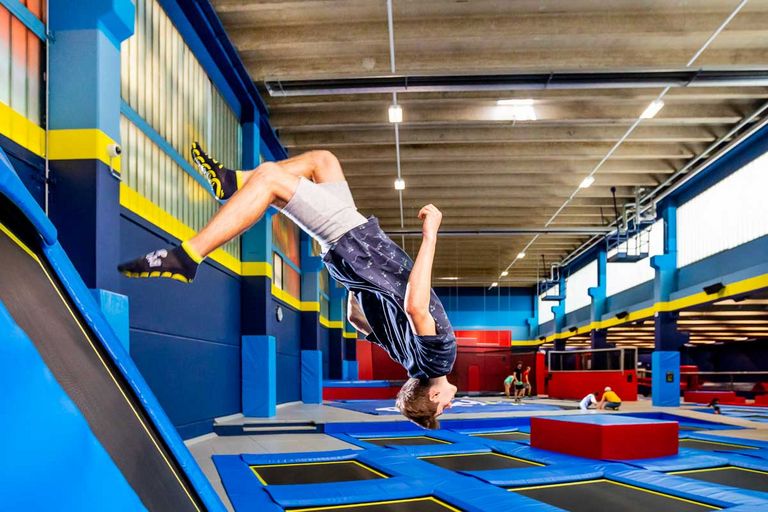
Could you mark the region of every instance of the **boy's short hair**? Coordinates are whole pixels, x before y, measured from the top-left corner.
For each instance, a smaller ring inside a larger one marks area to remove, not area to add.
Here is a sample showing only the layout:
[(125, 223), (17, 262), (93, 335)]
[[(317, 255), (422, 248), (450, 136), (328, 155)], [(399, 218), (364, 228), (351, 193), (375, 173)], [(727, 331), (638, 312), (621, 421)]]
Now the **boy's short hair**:
[(435, 429), (439, 428), (439, 422), (436, 417), (437, 403), (431, 401), (429, 397), (429, 385), (428, 381), (421, 381), (415, 378), (409, 378), (403, 385), (398, 393), (396, 400), (396, 406), (403, 415), (411, 421), (427, 429)]

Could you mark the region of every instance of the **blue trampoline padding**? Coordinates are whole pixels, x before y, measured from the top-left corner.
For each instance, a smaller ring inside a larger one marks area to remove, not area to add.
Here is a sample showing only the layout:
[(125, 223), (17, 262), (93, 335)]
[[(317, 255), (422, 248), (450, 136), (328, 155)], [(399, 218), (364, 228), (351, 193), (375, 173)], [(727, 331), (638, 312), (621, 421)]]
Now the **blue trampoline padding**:
[(768, 505), (768, 501), (757, 495), (764, 494), (714, 484), (697, 480), (640, 469), (632, 469), (630, 470), (606, 471), (606, 476), (610, 479), (664, 493), (672, 494), (683, 498), (706, 503), (722, 507), (741, 505), (748, 505), (764, 507)]
[(242, 358), (242, 413), (248, 417), (273, 417), (276, 413), (277, 380), (276, 359), (276, 341), (273, 336), (255, 335), (242, 336), (241, 350)]
[[(464, 472), (467, 474), (494, 485), (504, 487), (520, 487), (580, 481), (603, 478), (607, 469), (618, 465), (612, 464), (599, 464), (589, 463), (587, 464), (579, 464), (549, 467), (539, 467), (511, 469)], [(619, 465), (621, 469), (627, 470), (627, 466)]]
[(438, 498), (467, 512), (511, 511), (518, 512), (561, 512), (561, 509), (552, 506), (519, 494), (512, 493), (500, 488), (489, 486), (474, 478), (457, 476), (452, 478), (447, 478), (436, 485), (433, 494)]
[(0, 417), (12, 418), (3, 427), (3, 436), (12, 441), (4, 444), (0, 468), (0, 502), (4, 510), (116, 510), (123, 511), (146, 510), (141, 501), (91, 430), (86, 420), (53, 375), (24, 331), (18, 326), (0, 301), (0, 389), (4, 389), (0, 407)]
[[(441, 429), (439, 430), (423, 430), (415, 434), (452, 443), (464, 443), (473, 441), (471, 438), (448, 430)], [(370, 443), (366, 443), (366, 438), (386, 438), (413, 437), (415, 432), (398, 432), (394, 433), (387, 431), (374, 432), (366, 433), (362, 436), (355, 439), (366, 444), (360, 445), (366, 448), (373, 448), (379, 446)], [(401, 446), (394, 446), (395, 450)]]
[(374, 380), (324, 380), (322, 384), (326, 387), (362, 388), (377, 387), (390, 387), (401, 386), (404, 381)]
[(724, 459), (725, 457), (729, 464), (745, 468), (768, 472), (768, 460), (760, 458), (751, 457), (739, 454), (727, 453), (729, 454), (722, 454)]
[(720, 430), (743, 429), (744, 427), (723, 424), (704, 420), (699, 420), (682, 416), (659, 412), (633, 412), (631, 413), (622, 413), (621, 416), (627, 416), (643, 418), (655, 419), (673, 421), (677, 421), (682, 426), (703, 426), (710, 430)]
[(575, 423), (596, 425), (603, 426), (632, 425), (640, 425), (666, 423), (674, 423), (673, 421), (634, 417), (610, 414), (591, 414), (588, 415), (547, 416), (546, 419), (551, 420), (569, 423)]
[(261, 484), (247, 465), (236, 455), (214, 455), (212, 458), (231, 503), (237, 512), (277, 512), (283, 509), (274, 503)]
[(301, 398), (304, 403), (315, 404), (322, 404), (323, 383), (322, 378), (323, 365), (322, 362), (322, 352), (318, 350), (301, 350)]
[(586, 464), (593, 464), (594, 460), (590, 459), (534, 448), (524, 444), (495, 441), (491, 441), (484, 444), (496, 452), (552, 466), (557, 465)]
[(521, 432), (525, 433), (530, 434), (530, 427), (501, 427), (479, 428), (461, 428), (453, 429), (458, 433), (465, 435), (480, 434), (509, 433), (510, 432)]
[(311, 462), (321, 462), (350, 460), (355, 458), (361, 453), (359, 450), (346, 449), (342, 450), (319, 452), (302, 452), (278, 454), (242, 454), (239, 456), (246, 465), (253, 465), (288, 464), (292, 463)]
[(429, 480), (422, 480), (406, 477), (394, 477), (392, 478), (358, 481), (294, 485), (277, 485), (267, 486), (266, 490), (275, 502), (285, 508), (338, 505), (376, 501), (403, 499), (429, 495), (433, 492), (434, 482)]
[(692, 453), (692, 452), (685, 451), (675, 456), (664, 457), (658, 458), (623, 461), (625, 464), (653, 471), (664, 472), (690, 470), (714, 467), (728, 465), (728, 458), (722, 456), (704, 455), (699, 452)]
[[(768, 449), (768, 441), (764, 441), (752, 439), (737, 438), (713, 434), (694, 432), (696, 433), (691, 433), (686, 437), (693, 439), (727, 443), (764, 449)], [(751, 449), (750, 452), (754, 452)]]
[(443, 455), (482, 453), (489, 453), (491, 449), (478, 443), (465, 442), (467, 443), (444, 444), (426, 445), (412, 445), (414, 446), (404, 445), (399, 446), (397, 450), (415, 457), (425, 457)]

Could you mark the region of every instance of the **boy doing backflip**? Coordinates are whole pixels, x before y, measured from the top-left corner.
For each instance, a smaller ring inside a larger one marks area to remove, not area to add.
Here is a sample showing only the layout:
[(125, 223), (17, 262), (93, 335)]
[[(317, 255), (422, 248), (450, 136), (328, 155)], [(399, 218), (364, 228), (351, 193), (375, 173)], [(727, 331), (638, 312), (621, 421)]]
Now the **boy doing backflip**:
[(423, 206), (418, 215), (422, 222), (422, 241), (415, 262), (385, 234), (374, 217), (367, 219), (358, 212), (338, 160), (328, 151), (312, 151), (278, 162), (266, 162), (252, 171), (233, 171), (206, 155), (195, 142), (192, 147), (193, 158), (210, 183), (218, 199), (228, 201), (199, 233), (179, 247), (158, 250), (132, 261), (119, 265), (118, 270), (128, 277), (161, 277), (191, 283), (199, 265), (211, 252), (242, 233), (260, 219), (269, 206), (275, 206), (320, 243), (324, 254), (323, 261), (332, 277), (349, 289), (348, 320), (370, 341), (379, 345), (407, 370), (409, 378), (398, 393), (396, 404), (401, 413), (414, 422), (426, 428), (438, 428), (437, 417), (449, 408), (457, 389), (446, 380), (456, 359), (456, 340), (443, 306), (431, 287), (431, 275), (438, 231), (443, 215), (434, 205)]

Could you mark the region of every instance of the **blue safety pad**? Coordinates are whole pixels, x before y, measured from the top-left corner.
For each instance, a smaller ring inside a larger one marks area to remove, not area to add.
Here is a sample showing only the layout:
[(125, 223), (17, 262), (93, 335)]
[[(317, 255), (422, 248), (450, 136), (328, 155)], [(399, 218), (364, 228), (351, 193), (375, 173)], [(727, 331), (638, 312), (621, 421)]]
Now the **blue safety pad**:
[(322, 384), (326, 387), (362, 388), (379, 387), (388, 387), (401, 386), (405, 381), (375, 380), (324, 380)]
[(667, 423), (674, 423), (674, 421), (653, 419), (611, 414), (591, 414), (587, 415), (550, 416), (545, 419), (571, 423), (575, 423), (596, 425), (603, 426), (630, 425), (641, 425)]
[(680, 471), (698, 469), (728, 465), (728, 458), (716, 455), (706, 455), (699, 451), (690, 451), (686, 450), (677, 455), (665, 457), (623, 461), (625, 464), (653, 471), (662, 472)]
[(723, 454), (724, 458), (726, 458), (729, 464), (734, 466), (768, 472), (768, 460), (760, 458), (751, 457), (739, 454)]
[(768, 449), (768, 441), (757, 440), (755, 439), (737, 438), (701, 432), (690, 433), (687, 437), (693, 439), (705, 440), (748, 446), (763, 449)]
[(351, 460), (356, 458), (361, 452), (357, 450), (345, 449), (343, 450), (321, 452), (303, 452), (276, 454), (241, 454), (240, 457), (245, 464), (250, 465), (261, 465), (284, 464), (307, 462), (321, 462)]
[(397, 450), (415, 457), (424, 457), (444, 455), (480, 453), (488, 453), (493, 450), (478, 443), (466, 442), (465, 443), (447, 444), (421, 445), (401, 445), (397, 447)]
[[(439, 440), (445, 441), (449, 443), (460, 443), (471, 442), (472, 440), (463, 435), (447, 430), (439, 429), (441, 430), (422, 430), (416, 435), (428, 437)], [(414, 437), (414, 432), (401, 432), (393, 433), (390, 431), (369, 432), (359, 436), (355, 436), (356, 445), (368, 448), (372, 448), (380, 446), (365, 442), (367, 438), (390, 438), (395, 439), (401, 437)], [(394, 446), (391, 448), (399, 448), (402, 446)]]
[(237, 512), (277, 512), (283, 509), (274, 503), (261, 484), (247, 465), (236, 455), (214, 455), (212, 458), (231, 503)]
[(603, 478), (606, 474), (606, 470), (618, 465), (622, 470), (627, 470), (626, 466), (607, 463), (598, 464), (590, 463), (548, 467), (537, 467), (514, 469), (492, 470), (465, 473), (491, 484), (502, 487), (521, 487), (591, 480)]
[(91, 292), (105, 318), (108, 322), (127, 353), (130, 353), (130, 337), (129, 314), (129, 299), (127, 296), (102, 289), (92, 289)]
[(676, 421), (682, 426), (704, 427), (708, 430), (727, 430), (744, 429), (744, 427), (729, 425), (704, 420), (700, 420), (682, 416), (659, 412), (633, 412), (629, 413), (623, 413), (620, 415), (642, 418), (655, 419), (669, 421)]
[(7, 510), (145, 510), (141, 501), (91, 430), (86, 420), (53, 376), (32, 342), (0, 302), (0, 388), (4, 390), (0, 406), (0, 417), (8, 418), (3, 427), (3, 436), (11, 442), (5, 443), (0, 464), (0, 508)]
[(434, 485), (431, 481), (400, 477), (395, 478), (316, 484), (290, 485), (277, 485), (267, 486), (266, 490), (275, 501), (285, 508), (299, 508), (317, 506), (341, 505), (365, 502), (402, 499), (430, 495)]
[(583, 464), (594, 463), (594, 460), (535, 448), (525, 444), (490, 440), (482, 444), (497, 452), (503, 454), (544, 464), (553, 466), (558, 465)]
[[(768, 507), (768, 501), (758, 495), (765, 494), (723, 486), (697, 480), (640, 469), (622, 470), (606, 470), (606, 476), (613, 480), (663, 493), (671, 494), (683, 498), (706, 503), (722, 507), (727, 507), (739, 505), (748, 505), (759, 507)], [(756, 510), (766, 510), (765, 508), (755, 509)]]
[(64, 251), (56, 239), (57, 233), (53, 226), (19, 179), (3, 151), (0, 148), (0, 192), (12, 201), (23, 212), (36, 228), (43, 239), (43, 251), (49, 263), (72, 302), (96, 338), (123, 376), (166, 444), (202, 500), (209, 510), (218, 511), (225, 510), (221, 501), (202, 472), (131, 358), (100, 311), (96, 302)]
[(323, 355), (321, 351), (317, 350), (301, 350), (301, 395), (303, 403), (316, 404), (322, 404), (323, 383), (322, 379), (323, 365), (322, 359)]
[(652, 405), (662, 407), (678, 407), (680, 404), (680, 351), (665, 351), (655, 350), (652, 354), (652, 366), (653, 370), (652, 377)]
[(502, 433), (521, 432), (525, 433), (530, 434), (530, 426), (521, 427), (523, 426), (514, 428), (506, 427), (478, 428), (456, 428), (455, 431), (459, 433), (467, 435), (478, 434), (493, 434)]
[(276, 339), (272, 336), (249, 336), (242, 336), (242, 413), (248, 417), (273, 417), (276, 413), (277, 380), (276, 363)]
[[(543, 404), (526, 404), (516, 405), (511, 401), (498, 400), (494, 401), (480, 401), (467, 398), (455, 399), (448, 414), (520, 412), (558, 411), (564, 409), (559, 406)], [(339, 408), (374, 415), (396, 415), (400, 414), (393, 399), (389, 400), (340, 400), (325, 404)]]
[(561, 509), (521, 495), (506, 491), (505, 489), (489, 486), (480, 481), (473, 478), (452, 478), (443, 481), (435, 486), (434, 495), (459, 509), (469, 512), (510, 511), (535, 512), (552, 512), (561, 511)]

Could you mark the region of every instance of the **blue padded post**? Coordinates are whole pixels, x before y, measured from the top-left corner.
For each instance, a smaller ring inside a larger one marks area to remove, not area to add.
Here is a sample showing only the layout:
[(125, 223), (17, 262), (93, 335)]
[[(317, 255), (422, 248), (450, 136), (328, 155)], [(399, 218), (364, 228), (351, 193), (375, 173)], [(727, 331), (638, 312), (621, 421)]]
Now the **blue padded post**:
[(679, 407), (680, 403), (680, 353), (677, 351), (654, 351), (652, 355), (652, 403), (655, 406), (670, 407)]
[(125, 349), (126, 353), (130, 353), (129, 303), (129, 299), (127, 296), (102, 289), (92, 289), (91, 291), (102, 313)]
[(322, 396), (323, 384), (322, 380), (323, 368), (323, 361), (322, 352), (318, 350), (301, 350), (301, 395), (303, 403), (314, 404), (322, 404)]
[(345, 360), (344, 363), (345, 367), (344, 372), (348, 380), (358, 380), (358, 361)]
[(276, 367), (276, 339), (272, 336), (242, 336), (242, 413), (248, 417), (273, 417), (276, 413), (276, 387), (277, 382)]

